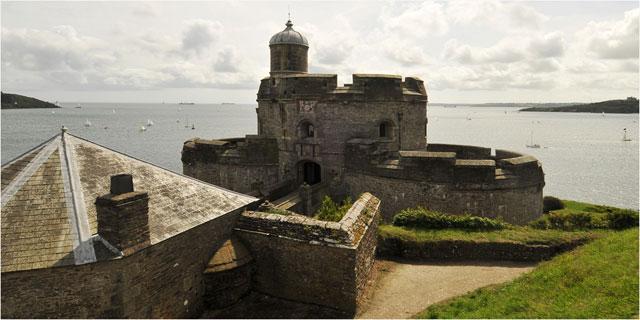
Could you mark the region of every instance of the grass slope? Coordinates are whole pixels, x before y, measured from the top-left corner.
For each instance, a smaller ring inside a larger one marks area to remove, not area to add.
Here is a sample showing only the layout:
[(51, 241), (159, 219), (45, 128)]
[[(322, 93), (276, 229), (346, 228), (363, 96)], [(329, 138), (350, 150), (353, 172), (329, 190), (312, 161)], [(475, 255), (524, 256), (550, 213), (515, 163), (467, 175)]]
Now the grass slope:
[(638, 227), (623, 231), (612, 232), (607, 236), (543, 263), (535, 270), (509, 283), (483, 288), (466, 295), (433, 305), (416, 316), (420, 318), (630, 318), (638, 316), (638, 267)]

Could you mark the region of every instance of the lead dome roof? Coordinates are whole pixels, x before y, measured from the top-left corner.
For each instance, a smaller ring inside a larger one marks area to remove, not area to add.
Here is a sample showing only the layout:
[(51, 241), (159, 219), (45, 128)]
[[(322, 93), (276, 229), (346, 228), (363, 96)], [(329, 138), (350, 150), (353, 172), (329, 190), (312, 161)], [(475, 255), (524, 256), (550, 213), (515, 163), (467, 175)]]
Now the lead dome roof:
[(300, 45), (308, 47), (308, 42), (306, 38), (301, 33), (297, 31), (292, 28), (293, 24), (289, 19), (286, 24), (286, 28), (282, 31), (272, 36), (269, 42), (269, 45), (286, 44), (291, 44)]

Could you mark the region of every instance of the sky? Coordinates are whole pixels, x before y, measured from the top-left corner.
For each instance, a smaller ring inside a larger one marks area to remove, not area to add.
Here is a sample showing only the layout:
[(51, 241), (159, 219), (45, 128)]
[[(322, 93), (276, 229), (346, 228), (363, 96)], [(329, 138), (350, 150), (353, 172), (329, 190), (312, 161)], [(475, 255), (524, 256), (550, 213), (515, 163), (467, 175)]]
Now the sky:
[(338, 74), (339, 84), (351, 83), (353, 73), (380, 73), (419, 77), (426, 83), (430, 101), (438, 103), (533, 102), (588, 102), (639, 96), (639, 5), (637, 1), (533, 1), (472, 0), (468, 1), (317, 1), (119, 2), (1, 2), (1, 87), (4, 92), (23, 94), (51, 101), (96, 102), (139, 102), (254, 103), (260, 79), (269, 76), (269, 38), (284, 29), (289, 9), (295, 28), (309, 39), (309, 72)]

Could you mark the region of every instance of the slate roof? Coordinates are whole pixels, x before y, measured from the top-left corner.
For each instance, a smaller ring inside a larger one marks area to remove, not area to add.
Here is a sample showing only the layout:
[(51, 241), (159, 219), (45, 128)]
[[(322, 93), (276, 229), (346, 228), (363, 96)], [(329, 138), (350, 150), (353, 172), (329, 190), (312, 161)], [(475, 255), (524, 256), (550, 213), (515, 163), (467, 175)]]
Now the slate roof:
[(269, 42), (269, 45), (288, 44), (302, 45), (303, 46), (309, 47), (307, 39), (301, 33), (297, 31), (292, 28), (293, 24), (289, 19), (286, 24), (286, 28), (282, 31), (272, 36)]
[(132, 173), (135, 190), (149, 192), (149, 224), (151, 245), (155, 244), (206, 222), (255, 202), (255, 198), (218, 187), (175, 173), (64, 132), (3, 166), (1, 170), (1, 244), (2, 272), (25, 270), (86, 263), (117, 257), (121, 254), (98, 235), (95, 202), (96, 197), (109, 193), (110, 176), (121, 173)]

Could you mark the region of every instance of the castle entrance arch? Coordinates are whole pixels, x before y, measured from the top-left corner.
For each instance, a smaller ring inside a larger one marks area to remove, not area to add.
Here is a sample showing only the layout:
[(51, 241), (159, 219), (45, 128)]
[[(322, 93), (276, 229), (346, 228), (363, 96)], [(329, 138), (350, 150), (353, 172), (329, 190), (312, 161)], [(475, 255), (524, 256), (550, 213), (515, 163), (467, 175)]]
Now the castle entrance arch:
[(303, 161), (298, 164), (298, 181), (308, 183), (306, 184), (313, 185), (321, 182), (321, 167), (318, 163), (311, 161)]

